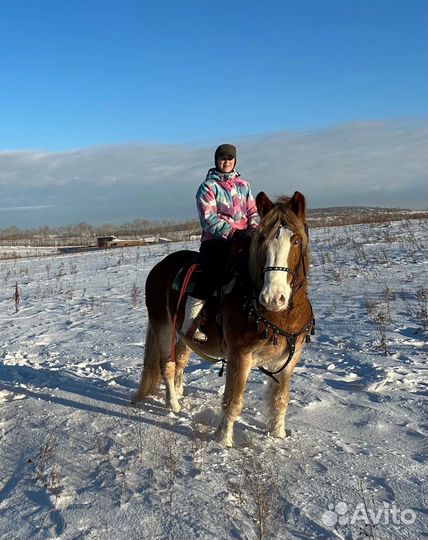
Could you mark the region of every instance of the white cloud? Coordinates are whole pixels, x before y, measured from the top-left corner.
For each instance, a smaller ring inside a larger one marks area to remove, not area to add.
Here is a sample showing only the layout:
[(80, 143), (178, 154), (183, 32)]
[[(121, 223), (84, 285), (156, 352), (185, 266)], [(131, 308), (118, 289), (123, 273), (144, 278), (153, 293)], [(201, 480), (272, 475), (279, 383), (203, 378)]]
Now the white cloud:
[(51, 205), (37, 205), (33, 206), (26, 206), (6, 207), (0, 207), (0, 212), (18, 211), (37, 210), (41, 210), (49, 208), (53, 208), (52, 207)]
[[(0, 220), (0, 226), (33, 226), (81, 222), (100, 223), (131, 220), (139, 217), (153, 219), (185, 219), (196, 218), (194, 195), (208, 168), (212, 166), (215, 146), (223, 141), (216, 141), (211, 146), (126, 144), (52, 153), (33, 151), (0, 152), (0, 205), (5, 208), (26, 208), (25, 221), (22, 213), (6, 212)], [(425, 207), (427, 191), (426, 180), (426, 125), (421, 121), (377, 121), (336, 126), (325, 130), (301, 132), (282, 132), (234, 140), (238, 147), (238, 170), (251, 181), (254, 193), (263, 190), (272, 196), (283, 193), (292, 194), (296, 189), (306, 194), (310, 207), (346, 205), (361, 205)]]

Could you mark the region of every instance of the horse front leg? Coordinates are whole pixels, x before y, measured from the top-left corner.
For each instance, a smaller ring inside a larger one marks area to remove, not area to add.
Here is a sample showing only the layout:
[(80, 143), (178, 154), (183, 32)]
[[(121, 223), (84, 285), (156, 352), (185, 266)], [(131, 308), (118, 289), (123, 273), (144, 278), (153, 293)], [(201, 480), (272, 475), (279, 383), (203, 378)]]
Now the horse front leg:
[(292, 373), (301, 356), (303, 345), (296, 347), (291, 364), (279, 374), (277, 376), (279, 384), (272, 380), (271, 387), (270, 410), (270, 417), (268, 425), (268, 431), (271, 436), (277, 438), (284, 438), (286, 435), (285, 422), (285, 418), (288, 406), (290, 394), (290, 382)]
[(216, 437), (220, 444), (226, 447), (233, 447), (233, 431), (234, 423), (241, 413), (244, 402), (244, 394), (248, 378), (252, 365), (252, 360), (251, 356), (231, 355), (228, 359), (226, 369), (226, 381), (225, 390), (222, 403), (222, 414), (219, 426), (216, 432)]

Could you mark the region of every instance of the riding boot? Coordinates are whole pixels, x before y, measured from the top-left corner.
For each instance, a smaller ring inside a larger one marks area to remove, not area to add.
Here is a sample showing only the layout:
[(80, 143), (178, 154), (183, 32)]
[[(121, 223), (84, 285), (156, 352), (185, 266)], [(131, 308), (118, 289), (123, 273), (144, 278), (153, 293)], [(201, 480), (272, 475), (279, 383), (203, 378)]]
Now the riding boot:
[(207, 341), (207, 336), (202, 332), (198, 329), (196, 320), (203, 307), (205, 303), (205, 300), (199, 299), (189, 296), (188, 296), (186, 301), (185, 312), (184, 320), (182, 326), (181, 331), (185, 334), (186, 338), (191, 339), (198, 342), (203, 342)]

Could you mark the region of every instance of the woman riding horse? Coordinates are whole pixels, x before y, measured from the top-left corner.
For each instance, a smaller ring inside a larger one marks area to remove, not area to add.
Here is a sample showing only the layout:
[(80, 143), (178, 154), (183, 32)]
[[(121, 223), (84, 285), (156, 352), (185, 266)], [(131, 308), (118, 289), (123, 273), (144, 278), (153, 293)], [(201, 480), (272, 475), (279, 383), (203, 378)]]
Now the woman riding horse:
[(195, 321), (202, 309), (207, 298), (217, 289), (231, 255), (230, 250), (232, 241), (240, 236), (245, 238), (244, 244), (249, 244), (249, 240), (253, 235), (259, 221), (256, 205), (251, 190), (249, 182), (241, 177), (235, 169), (237, 160), (237, 151), (235, 146), (231, 144), (222, 144), (216, 149), (214, 158), (215, 168), (209, 169), (206, 179), (200, 186), (196, 195), (196, 202), (202, 230), (199, 264), (200, 271), (195, 286), (194, 296), (187, 296), (184, 321), (182, 327), (182, 332), (190, 339), (201, 342), (206, 341), (207, 336), (196, 327)]

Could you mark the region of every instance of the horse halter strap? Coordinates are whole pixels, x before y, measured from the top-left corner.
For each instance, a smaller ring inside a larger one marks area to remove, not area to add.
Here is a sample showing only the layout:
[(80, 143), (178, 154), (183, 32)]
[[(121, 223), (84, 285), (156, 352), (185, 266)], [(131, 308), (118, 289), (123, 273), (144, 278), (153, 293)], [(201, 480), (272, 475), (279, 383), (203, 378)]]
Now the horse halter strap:
[(306, 253), (302, 251), (301, 252), (299, 263), (295, 271), (288, 267), (280, 266), (268, 266), (263, 269), (263, 274), (274, 271), (280, 271), (288, 273), (292, 276), (291, 286), (293, 287), (300, 271), (300, 268), (303, 266), (304, 275), (306, 276), (306, 269), (304, 260)]
[(264, 268), (263, 273), (269, 272), (272, 271), (283, 271), (288, 273), (292, 275), (294, 279), (296, 276), (296, 272), (291, 269), (287, 267), (279, 266), (269, 266)]

